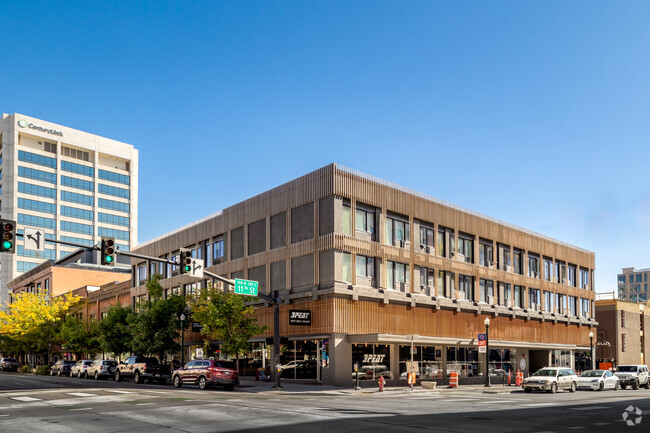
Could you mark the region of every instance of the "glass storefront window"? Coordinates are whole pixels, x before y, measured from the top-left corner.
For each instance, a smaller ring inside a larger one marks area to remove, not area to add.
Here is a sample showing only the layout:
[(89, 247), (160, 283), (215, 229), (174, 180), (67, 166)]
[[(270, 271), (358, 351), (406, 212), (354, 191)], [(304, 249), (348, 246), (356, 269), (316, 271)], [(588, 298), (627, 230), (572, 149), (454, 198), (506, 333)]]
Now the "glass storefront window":
[(394, 378), (390, 370), (390, 349), (389, 345), (364, 344), (355, 344), (352, 348), (352, 379), (355, 380), (354, 364), (357, 363), (358, 367), (359, 380), (375, 380), (382, 376), (386, 380)]
[(315, 340), (300, 340), (288, 342), (289, 344), (281, 346), (280, 366), (282, 379), (304, 379), (315, 380), (319, 379), (318, 369), (322, 364), (319, 367), (319, 341)]
[(490, 375), (504, 375), (510, 371), (513, 371), (513, 365), (512, 361), (515, 359), (514, 354), (510, 349), (490, 349), (489, 357)]
[(571, 368), (571, 351), (553, 350), (551, 353), (552, 358), (551, 359), (552, 365), (555, 367), (566, 367)]
[[(418, 361), (418, 379), (443, 378), (442, 352), (441, 347), (429, 346), (414, 346), (413, 361)], [(399, 347), (399, 370), (401, 379), (406, 379), (406, 373), (407, 361), (411, 361), (410, 345)]]
[(450, 372), (455, 371), (461, 377), (469, 377), (478, 376), (479, 372), (478, 349), (474, 348), (452, 347), (447, 347), (447, 375), (449, 376)]

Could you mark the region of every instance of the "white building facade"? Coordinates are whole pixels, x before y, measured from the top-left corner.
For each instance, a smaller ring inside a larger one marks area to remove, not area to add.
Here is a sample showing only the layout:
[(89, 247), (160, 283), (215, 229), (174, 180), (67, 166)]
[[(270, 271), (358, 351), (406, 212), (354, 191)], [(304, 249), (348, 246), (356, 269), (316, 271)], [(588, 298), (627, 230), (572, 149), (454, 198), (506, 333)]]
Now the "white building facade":
[[(0, 216), (4, 219), (16, 220), (19, 235), (27, 227), (44, 229), (47, 239), (56, 239), (90, 246), (98, 243), (102, 236), (114, 237), (120, 249), (129, 251), (137, 242), (138, 194), (138, 151), (131, 145), (16, 113), (3, 115), (0, 121)], [(18, 236), (15, 254), (6, 253), (0, 254), (0, 305), (4, 306), (9, 299), (7, 283), (22, 273), (31, 270), (46, 259), (60, 259), (77, 248), (46, 242), (43, 253), (24, 250), (22, 238)]]

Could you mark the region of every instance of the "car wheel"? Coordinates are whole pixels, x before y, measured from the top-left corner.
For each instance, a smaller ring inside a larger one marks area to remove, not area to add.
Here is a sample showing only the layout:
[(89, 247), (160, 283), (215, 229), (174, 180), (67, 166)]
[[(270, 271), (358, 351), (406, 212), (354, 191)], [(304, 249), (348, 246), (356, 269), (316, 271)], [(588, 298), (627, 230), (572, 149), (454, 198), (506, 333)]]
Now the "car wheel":
[(620, 389), (620, 384), (621, 383), (617, 382), (615, 384), (614, 390), (616, 391)]
[(575, 382), (572, 382), (570, 387), (569, 391), (572, 393), (576, 392), (577, 388), (577, 386)]
[(646, 389), (650, 389), (650, 379), (645, 383), (644, 388)]
[(638, 379), (632, 384), (632, 389), (635, 390), (637, 390), (639, 388), (639, 384)]
[(621, 384), (620, 386), (624, 391), (627, 387), (627, 385)]
[(556, 393), (558, 388), (557, 386), (557, 382), (556, 384), (555, 382), (551, 384), (551, 387), (549, 391), (551, 393)]
[(74, 377), (72, 370), (70, 372), (70, 376), (71, 378)]
[(134, 381), (136, 384), (140, 384), (142, 382), (141, 379), (139, 371), (136, 371), (134, 374)]
[(532, 393), (533, 389), (525, 389), (523, 390), (527, 393)]
[(598, 391), (603, 391), (604, 387), (604, 382), (601, 381), (599, 384), (598, 389)]
[(205, 377), (203, 376), (201, 376), (198, 381), (198, 385), (199, 389), (204, 390), (207, 386), (207, 381)]
[(50, 370), (50, 376), (54, 376), (54, 371), (52, 370)]
[(181, 380), (179, 375), (175, 375), (172, 381), (174, 387), (176, 388), (180, 388), (182, 385)]
[(120, 382), (121, 379), (119, 370), (117, 370), (115, 374), (114, 380), (116, 381), (114, 382)]
[(77, 376), (78, 379), (82, 378), (81, 377), (81, 371), (78, 371)]
[(99, 380), (99, 376), (97, 370), (94, 375), (94, 379), (97, 380)]
[(84, 378), (87, 379), (88, 379), (88, 373), (86, 370), (84, 373)]
[(61, 374), (61, 370), (59, 369), (57, 372), (57, 376), (59, 376), (60, 378)]

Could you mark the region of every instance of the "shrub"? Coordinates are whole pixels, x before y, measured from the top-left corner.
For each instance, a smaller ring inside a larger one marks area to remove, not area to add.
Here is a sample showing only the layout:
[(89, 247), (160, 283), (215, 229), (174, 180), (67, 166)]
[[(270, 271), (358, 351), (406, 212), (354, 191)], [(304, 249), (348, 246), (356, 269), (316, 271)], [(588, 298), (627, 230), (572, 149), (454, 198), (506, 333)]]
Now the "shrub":
[(29, 365), (25, 364), (20, 368), (20, 372), (25, 373), (32, 373), (32, 369)]
[(48, 365), (41, 365), (36, 368), (35, 373), (37, 375), (48, 375), (50, 371), (50, 366)]

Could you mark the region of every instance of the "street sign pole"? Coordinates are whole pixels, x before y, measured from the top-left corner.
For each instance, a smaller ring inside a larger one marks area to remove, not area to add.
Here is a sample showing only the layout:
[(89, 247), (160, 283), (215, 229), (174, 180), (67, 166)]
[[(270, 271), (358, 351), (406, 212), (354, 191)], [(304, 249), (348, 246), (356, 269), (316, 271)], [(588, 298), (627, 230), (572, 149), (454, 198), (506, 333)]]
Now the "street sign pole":
[[(272, 389), (282, 389), (280, 374), (280, 330), (280, 315), (279, 302), (274, 302), (274, 354), (275, 384)], [(279, 293), (276, 289), (273, 294), (275, 299), (279, 301)]]

